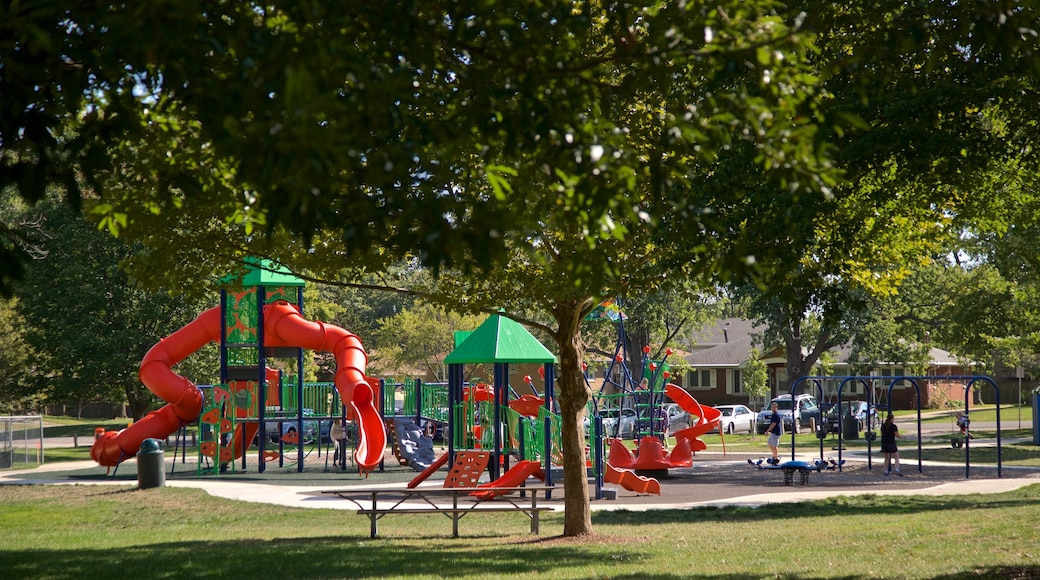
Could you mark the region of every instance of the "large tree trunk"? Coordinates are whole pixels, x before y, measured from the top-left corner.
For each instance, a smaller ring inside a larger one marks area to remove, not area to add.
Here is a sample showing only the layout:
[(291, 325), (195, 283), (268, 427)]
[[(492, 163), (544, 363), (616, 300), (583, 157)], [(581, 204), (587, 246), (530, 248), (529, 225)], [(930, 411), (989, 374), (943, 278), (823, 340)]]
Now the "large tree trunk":
[(649, 344), (649, 331), (642, 323), (632, 323), (626, 326), (627, 340), (626, 347), (629, 367), (634, 383), (638, 384), (642, 378), (642, 374), (645, 370), (643, 367), (643, 359), (644, 355), (643, 348)]
[(556, 304), (553, 314), (558, 324), (558, 333), (555, 337), (559, 347), (560, 371), (558, 394), (562, 423), (564, 505), (564, 536), (592, 535), (592, 525), (586, 466), (584, 431), (582, 427), (583, 414), (591, 395), (581, 372), (584, 350), (579, 333), (579, 324), (586, 305), (580, 303)]
[(801, 351), (801, 341), (792, 341), (786, 348), (787, 372), (788, 386), (782, 390), (781, 394), (788, 393), (792, 384), (797, 380), (806, 376), (804, 361)]
[(135, 422), (143, 418), (151, 410), (153, 399), (147, 396), (143, 396), (139, 391), (144, 389), (136, 384), (132, 386), (127, 386), (124, 390), (126, 396), (127, 404), (123, 406), (124, 411), (128, 405), (132, 417)]

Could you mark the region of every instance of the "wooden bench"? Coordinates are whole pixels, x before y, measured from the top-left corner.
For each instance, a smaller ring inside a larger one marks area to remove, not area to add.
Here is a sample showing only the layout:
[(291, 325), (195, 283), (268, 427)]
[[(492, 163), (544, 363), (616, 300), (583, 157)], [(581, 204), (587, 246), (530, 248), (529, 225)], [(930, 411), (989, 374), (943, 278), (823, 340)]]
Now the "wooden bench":
[[(378, 533), (378, 520), (389, 514), (441, 514), (452, 520), (452, 537), (458, 537), (458, 522), (467, 515), (477, 513), (521, 512), (529, 516), (531, 535), (539, 534), (540, 513), (555, 510), (551, 507), (538, 504), (538, 494), (552, 492), (554, 486), (523, 486), (517, 487), (476, 488), (472, 487), (459, 488), (429, 487), (403, 488), (363, 488), (359, 487), (320, 491), (325, 495), (332, 495), (352, 502), (358, 506), (357, 514), (370, 517), (370, 537), (375, 538)], [(471, 492), (488, 491), (490, 488), (500, 493), (492, 499), (483, 499), (470, 496)], [(514, 497), (513, 492), (518, 492), (525, 497)], [(409, 500), (414, 500), (411, 504), (405, 503)]]

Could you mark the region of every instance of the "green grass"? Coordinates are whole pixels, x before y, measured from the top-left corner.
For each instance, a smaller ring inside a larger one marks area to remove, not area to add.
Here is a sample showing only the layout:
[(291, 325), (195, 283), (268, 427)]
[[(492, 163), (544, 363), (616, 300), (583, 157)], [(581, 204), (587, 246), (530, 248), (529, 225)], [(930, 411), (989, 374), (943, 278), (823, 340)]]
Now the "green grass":
[[(1000, 417), (1002, 426), (1006, 427), (1013, 424), (1017, 426), (1020, 416), (1023, 426), (1032, 426), (1032, 408), (1026, 404), (1021, 407), (1015, 405), (1000, 405)], [(970, 408), (969, 416), (972, 422), (996, 422), (996, 404), (974, 406)], [(922, 423), (948, 423), (953, 426), (956, 412), (960, 409), (950, 409), (939, 412), (926, 410), (922, 410), (923, 415), (927, 413), (930, 415), (922, 418)], [(913, 411), (900, 411), (895, 414), (897, 418), (916, 418), (916, 410)]]
[(81, 442), (81, 447), (69, 448), (48, 448), (44, 450), (44, 459), (45, 463), (51, 463), (73, 461), (79, 461), (90, 460), (90, 447)]
[(368, 539), (368, 520), (349, 511), (291, 508), (218, 499), (198, 490), (168, 487), (145, 490), (108, 486), (10, 486), (0, 492), (0, 567), (5, 578), (65, 579), (114, 578), (494, 578), (511, 577), (572, 578), (855, 578), (878, 577), (917, 578), (1040, 577), (1040, 485), (1004, 494), (933, 497), (864, 496), (757, 508), (710, 508), (640, 512), (593, 512), (595, 536), (589, 539), (561, 539), (562, 514), (546, 515), (539, 538), (526, 534), (527, 520), (517, 514), (488, 514), (462, 519), (459, 540), (448, 537), (450, 522), (439, 516), (396, 516), (382, 519), (380, 539)]
[[(44, 416), (44, 437), (74, 437), (87, 438), (88, 442), (94, 437), (94, 432), (97, 427), (103, 427), (106, 431), (124, 429), (133, 419), (122, 418), (112, 419), (79, 419), (61, 416)], [(195, 426), (191, 425), (187, 427), (189, 433), (195, 431)]]

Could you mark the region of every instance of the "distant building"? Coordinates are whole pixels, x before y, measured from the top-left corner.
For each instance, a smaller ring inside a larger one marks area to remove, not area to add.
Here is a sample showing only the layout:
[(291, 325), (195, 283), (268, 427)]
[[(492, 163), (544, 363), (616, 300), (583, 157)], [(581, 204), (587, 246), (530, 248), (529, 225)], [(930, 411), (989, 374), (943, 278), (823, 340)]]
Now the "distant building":
[[(683, 358), (690, 369), (681, 378), (681, 385), (702, 403), (711, 405), (741, 403), (759, 410), (766, 400), (752, 400), (743, 388), (743, 372), (755, 335), (765, 329), (745, 319), (726, 318), (707, 328), (695, 337), (696, 343)], [(903, 363), (880, 363), (870, 374), (879, 377), (870, 386), (861, 381), (849, 382), (842, 390), (842, 399), (866, 399), (866, 388), (874, 388), (874, 401), (885, 401), (890, 381), (885, 377), (907, 376)], [(919, 381), (922, 407), (942, 406), (946, 401), (963, 401), (963, 381)], [(784, 346), (776, 346), (760, 355), (769, 370), (770, 397), (789, 392), (790, 382), (787, 372)], [(971, 374), (949, 352), (933, 347), (927, 376), (961, 376)], [(906, 381), (901, 381), (892, 391), (893, 408), (913, 408), (915, 401), (914, 388)], [(832, 375), (836, 377), (849, 376), (853, 373), (847, 361), (851, 349), (847, 347), (832, 352), (836, 357)], [(827, 380), (822, 383), (825, 401), (836, 400), (839, 380)], [(815, 392), (815, 387), (806, 386)]]

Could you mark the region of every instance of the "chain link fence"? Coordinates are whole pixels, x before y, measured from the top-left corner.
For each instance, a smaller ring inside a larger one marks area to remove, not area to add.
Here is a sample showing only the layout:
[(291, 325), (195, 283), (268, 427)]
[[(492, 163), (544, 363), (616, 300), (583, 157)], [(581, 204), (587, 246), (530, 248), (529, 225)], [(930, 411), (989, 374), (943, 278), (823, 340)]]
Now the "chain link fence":
[(0, 469), (35, 467), (43, 463), (43, 416), (0, 416)]

